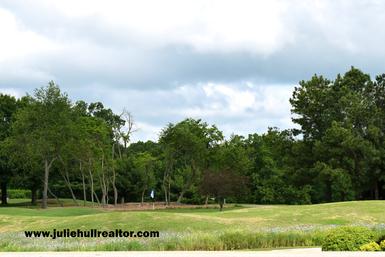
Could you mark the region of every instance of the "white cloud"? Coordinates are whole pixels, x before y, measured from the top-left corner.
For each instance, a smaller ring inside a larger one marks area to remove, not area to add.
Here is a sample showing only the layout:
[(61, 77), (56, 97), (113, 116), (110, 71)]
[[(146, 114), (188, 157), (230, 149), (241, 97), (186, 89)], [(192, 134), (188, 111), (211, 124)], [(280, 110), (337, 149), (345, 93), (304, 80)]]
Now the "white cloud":
[(109, 1), (107, 5), (105, 1), (85, 0), (81, 1), (71, 0), (51, 2), (53, 1), (38, 1), (46, 9), (54, 10), (68, 19), (76, 19), (91, 18), (99, 21), (107, 27), (118, 29), (123, 34), (130, 34), (134, 40), (139, 40), (141, 44), (153, 47), (172, 44), (183, 44), (194, 48), (199, 51), (250, 51), (263, 54), (270, 54), (292, 40), (290, 33), (286, 29), (282, 17), (288, 6), (281, 1), (274, 0), (264, 1), (242, 0), (237, 2), (226, 0), (216, 0), (208, 1), (204, 0), (188, 1), (171, 0), (157, 1), (148, 0), (138, 1), (129, 1), (117, 0)]
[(87, 101), (103, 101), (107, 107), (111, 107), (116, 113), (120, 113), (124, 107), (132, 113), (139, 129), (133, 136), (133, 140), (156, 140), (162, 128), (170, 122), (174, 123), (186, 118), (200, 118), (209, 123), (218, 125), (219, 129), (223, 129), (227, 137), (233, 133), (246, 135), (250, 133), (261, 133), (266, 131), (268, 127), (276, 126), (283, 129), (295, 127), (290, 118), (290, 109), (289, 98), (294, 87), (287, 85), (258, 85), (248, 82), (237, 84), (221, 84), (210, 82), (212, 83), (200, 83), (189, 85), (182, 85), (170, 90), (153, 89), (145, 91), (126, 89), (85, 88), (70, 92), (70, 95), (85, 95), (84, 91), (89, 92)]
[(289, 101), (293, 84), (316, 73), (331, 78), (353, 65), (373, 75), (384, 72), (385, 62), (385, 31), (381, 29), (385, 23), (385, 2), (377, 0), (352, 1), (344, 0), (295, 0), (291, 1), (277, 0), (193, 0), (136, 1), (132, 0), (70, 0), (62, 1), (40, 0), (1, 0), (0, 5), (0, 91), (19, 96), (24, 92), (43, 85), (52, 79), (77, 98), (89, 101), (101, 101), (118, 112), (124, 107), (131, 111), (142, 129), (136, 134), (138, 139), (154, 138), (154, 133), (168, 122), (176, 122), (188, 116), (201, 117), (209, 122), (218, 124), (227, 134), (234, 132), (244, 134), (264, 131), (268, 126), (291, 127)]
[(39, 53), (57, 50), (55, 43), (44, 37), (43, 37), (36, 33), (27, 29), (21, 24), (20, 24), (12, 13), (4, 9), (0, 9), (0, 31), (1, 35), (0, 46), (0, 63), (9, 60), (18, 59), (22, 61), (26, 59), (30, 55), (34, 55)]
[(0, 88), (0, 93), (9, 95), (13, 96), (17, 98), (19, 98), (25, 95), (25, 93), (19, 90), (12, 88)]
[(132, 138), (132, 142), (135, 142), (139, 140), (144, 141), (148, 140), (157, 141), (162, 128), (161, 126), (154, 126), (150, 124), (152, 123), (146, 122), (135, 122), (137, 129), (133, 134)]

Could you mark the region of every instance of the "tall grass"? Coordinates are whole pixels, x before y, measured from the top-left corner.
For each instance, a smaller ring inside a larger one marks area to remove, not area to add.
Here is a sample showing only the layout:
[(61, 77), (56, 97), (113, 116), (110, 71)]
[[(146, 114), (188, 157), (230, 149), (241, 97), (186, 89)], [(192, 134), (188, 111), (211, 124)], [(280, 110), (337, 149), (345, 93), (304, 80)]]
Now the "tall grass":
[(217, 234), (213, 233), (195, 233), (179, 238), (174, 237), (174, 238), (167, 239), (163, 242), (157, 242), (153, 247), (157, 248), (153, 250), (231, 250), (250, 249), (269, 248), (292, 247), (316, 246), (321, 244), (321, 240), (323, 233), (317, 232), (307, 233), (285, 232), (287, 233), (261, 232), (256, 233), (241, 231), (228, 231)]
[(89, 239), (85, 240), (73, 238), (59, 239), (54, 240), (46, 238), (24, 238), (21, 233), (0, 237), (0, 251), (100, 251), (144, 250), (206, 250), (210, 251), (219, 250), (234, 250), (247, 249), (305, 247), (321, 245), (321, 239), (324, 233), (319, 231), (307, 232), (284, 232), (265, 232), (267, 233), (260, 232), (256, 233), (240, 231), (236, 231), (216, 232), (195, 232), (180, 234), (171, 234), (158, 238), (151, 238), (139, 240), (134, 240), (126, 238), (104, 239)]

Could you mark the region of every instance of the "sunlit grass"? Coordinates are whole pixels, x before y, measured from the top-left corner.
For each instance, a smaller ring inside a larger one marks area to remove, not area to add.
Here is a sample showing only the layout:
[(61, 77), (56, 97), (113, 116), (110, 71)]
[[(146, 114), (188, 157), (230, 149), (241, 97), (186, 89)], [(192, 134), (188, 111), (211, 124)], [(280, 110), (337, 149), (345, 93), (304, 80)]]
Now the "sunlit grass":
[[(150, 210), (144, 211), (124, 211), (101, 208), (79, 207), (52, 207), (45, 210), (38, 208), (10, 207), (0, 208), (0, 250), (43, 250), (47, 249), (56, 250), (146, 250), (216, 250), (307, 246), (319, 245), (320, 239), (327, 229), (341, 225), (359, 225), (371, 227), (378, 230), (385, 230), (385, 201), (357, 201), (325, 204), (295, 206), (279, 205), (249, 205), (242, 207), (233, 206), (222, 212), (215, 208)], [(94, 239), (84, 239), (72, 238), (61, 240), (24, 238), (23, 230), (52, 230), (55, 229), (88, 229), (111, 230), (119, 229), (136, 231), (141, 230), (155, 230), (160, 231), (160, 238), (153, 238), (137, 240), (122, 238), (106, 239), (102, 238)]]

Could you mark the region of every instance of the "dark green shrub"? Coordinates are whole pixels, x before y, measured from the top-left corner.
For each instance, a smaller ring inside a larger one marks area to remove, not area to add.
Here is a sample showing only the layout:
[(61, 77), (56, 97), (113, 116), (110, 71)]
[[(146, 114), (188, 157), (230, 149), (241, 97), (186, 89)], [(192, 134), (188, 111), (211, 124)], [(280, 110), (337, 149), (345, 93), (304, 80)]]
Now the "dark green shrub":
[(333, 229), (328, 232), (325, 237), (322, 244), (322, 250), (327, 251), (356, 251), (360, 250), (360, 247), (371, 242), (376, 241), (376, 234), (371, 230), (367, 228), (363, 227), (338, 227), (340, 228)]

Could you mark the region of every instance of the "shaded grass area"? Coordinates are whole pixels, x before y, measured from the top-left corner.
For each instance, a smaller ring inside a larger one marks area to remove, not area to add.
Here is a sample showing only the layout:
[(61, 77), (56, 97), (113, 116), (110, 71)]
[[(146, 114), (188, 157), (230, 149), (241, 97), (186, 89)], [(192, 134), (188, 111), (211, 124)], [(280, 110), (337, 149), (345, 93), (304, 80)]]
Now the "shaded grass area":
[[(319, 246), (322, 238), (328, 229), (341, 225), (358, 225), (370, 227), (378, 231), (385, 230), (385, 201), (357, 201), (314, 205), (291, 206), (283, 205), (256, 205), (234, 206), (221, 212), (214, 208), (188, 209), (172, 209), (141, 211), (116, 211), (110, 209), (81, 207), (55, 207), (47, 209), (12, 207), (0, 208), (0, 250), (7, 251), (15, 251), (26, 250), (30, 251), (51, 250), (222, 250), (313, 246)], [(80, 238), (53, 239), (41, 238), (25, 238), (23, 230), (39, 230), (68, 229), (86, 229), (111, 230), (119, 229), (133, 231), (155, 230), (160, 232), (160, 238), (131, 239), (127, 238), (96, 238), (92, 239)]]

